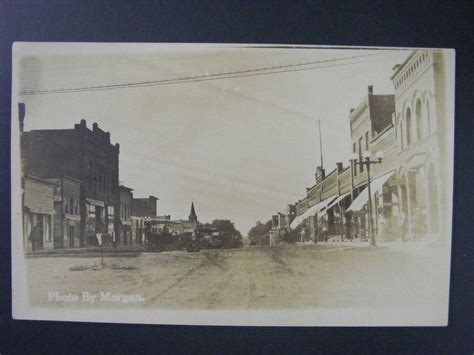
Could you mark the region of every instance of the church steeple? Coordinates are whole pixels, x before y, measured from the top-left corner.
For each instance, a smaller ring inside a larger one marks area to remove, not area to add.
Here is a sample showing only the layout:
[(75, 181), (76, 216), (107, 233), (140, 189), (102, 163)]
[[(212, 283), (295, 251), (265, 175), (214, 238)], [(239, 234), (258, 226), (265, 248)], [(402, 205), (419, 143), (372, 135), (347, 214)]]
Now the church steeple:
[(191, 209), (189, 217), (188, 216), (189, 221), (192, 221), (197, 222), (197, 216), (195, 212), (194, 204), (192, 201), (191, 208)]

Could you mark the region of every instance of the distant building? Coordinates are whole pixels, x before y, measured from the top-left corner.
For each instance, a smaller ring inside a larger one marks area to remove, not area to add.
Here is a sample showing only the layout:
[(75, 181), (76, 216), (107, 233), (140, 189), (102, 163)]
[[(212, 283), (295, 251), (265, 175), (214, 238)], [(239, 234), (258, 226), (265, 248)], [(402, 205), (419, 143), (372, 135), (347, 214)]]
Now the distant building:
[(99, 232), (106, 233), (112, 224), (116, 223), (117, 214), (114, 212), (118, 209), (119, 199), (118, 179), (119, 173), (119, 144), (111, 145), (109, 133), (102, 130), (94, 122), (92, 130), (88, 129), (84, 119), (72, 129), (51, 129), (22, 132), (21, 137), (21, 153), (24, 173), (29, 174), (42, 178), (70, 177), (81, 182), (80, 195), (80, 210), (81, 222), (79, 236), (80, 246), (96, 243), (95, 233)]
[(148, 198), (133, 198), (132, 203), (132, 215), (139, 217), (157, 217), (157, 204), (158, 198), (150, 195)]
[(173, 235), (180, 235), (184, 234), (193, 233), (197, 228), (199, 224), (197, 215), (195, 211), (194, 204), (192, 203), (188, 220), (181, 220), (183, 219), (176, 220), (172, 220), (170, 216), (158, 216), (154, 218), (150, 218), (155, 222), (155, 231), (164, 231), (165, 229)]
[(145, 239), (145, 226), (144, 222), (148, 219), (157, 217), (157, 204), (158, 198), (150, 195), (148, 198), (132, 198), (131, 221), (131, 225), (132, 243), (138, 245), (142, 245)]
[(192, 201), (190, 213), (188, 220), (193, 222), (197, 222), (197, 216), (195, 212), (194, 204)]
[(176, 234), (191, 233), (195, 231), (199, 225), (198, 218), (195, 211), (194, 203), (192, 202), (189, 215), (188, 220), (172, 220), (173, 224), (170, 225), (170, 230), (172, 234)]
[(273, 215), (271, 221), (272, 225), (270, 230), (268, 234), (268, 245), (276, 245), (280, 243), (285, 233), (290, 232), (290, 225), (296, 217), (296, 204), (288, 204), (285, 213), (280, 212), (275, 215)]

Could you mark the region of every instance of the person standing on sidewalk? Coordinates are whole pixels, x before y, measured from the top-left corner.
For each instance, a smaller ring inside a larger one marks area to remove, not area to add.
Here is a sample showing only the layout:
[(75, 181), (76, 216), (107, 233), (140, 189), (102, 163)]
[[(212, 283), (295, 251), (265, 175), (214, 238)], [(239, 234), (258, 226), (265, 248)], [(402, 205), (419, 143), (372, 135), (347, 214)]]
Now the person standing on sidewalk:
[(113, 227), (111, 230), (112, 244), (114, 249), (115, 249), (117, 245), (116, 240), (116, 235), (115, 230)]
[(379, 216), (378, 221), (378, 237), (379, 241), (383, 241), (385, 240), (386, 228), (387, 223), (383, 213), (382, 212)]
[(31, 231), (29, 237), (29, 239), (32, 244), (32, 251), (35, 252), (37, 248), (37, 245), (39, 241), (40, 235), (39, 228), (36, 226), (34, 226)]
[(415, 241), (420, 238), (424, 231), (424, 222), (425, 224), (424, 216), (421, 209), (417, 208), (415, 212), (414, 221), (414, 232), (413, 236), (414, 240)]
[(401, 240), (402, 242), (405, 241), (406, 228), (407, 224), (406, 217), (404, 211), (401, 211), (399, 215), (398, 216), (398, 224), (401, 236)]
[(306, 243), (306, 235), (304, 227), (301, 231), (300, 236), (300, 242), (304, 243), (305, 241)]
[(328, 240), (328, 229), (326, 225), (326, 224), (325, 220), (323, 223), (322, 232), (323, 238), (326, 243)]

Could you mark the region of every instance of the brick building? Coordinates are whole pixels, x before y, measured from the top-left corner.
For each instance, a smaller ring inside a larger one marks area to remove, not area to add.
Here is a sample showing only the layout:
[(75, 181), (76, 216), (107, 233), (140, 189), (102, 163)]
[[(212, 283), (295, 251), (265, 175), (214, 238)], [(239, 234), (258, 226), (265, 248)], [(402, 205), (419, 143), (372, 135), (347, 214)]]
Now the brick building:
[(87, 127), (84, 119), (72, 129), (60, 129), (34, 130), (21, 133), (21, 154), (24, 173), (44, 178), (50, 178), (69, 177), (80, 181), (80, 203), (79, 207), (81, 220), (79, 235), (80, 246), (96, 243), (95, 233), (99, 231), (105, 233), (118, 223), (116, 211), (119, 203), (119, 190), (118, 186), (119, 166), (119, 144), (111, 144), (110, 133), (104, 131), (98, 127), (97, 123), (93, 124), (92, 130)]

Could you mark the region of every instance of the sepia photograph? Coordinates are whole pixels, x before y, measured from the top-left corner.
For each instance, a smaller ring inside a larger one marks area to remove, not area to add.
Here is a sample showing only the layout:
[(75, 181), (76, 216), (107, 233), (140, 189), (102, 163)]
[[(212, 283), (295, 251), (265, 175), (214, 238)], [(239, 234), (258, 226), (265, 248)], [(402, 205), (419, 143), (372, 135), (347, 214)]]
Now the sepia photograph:
[(15, 42), (13, 49), (11, 145), (12, 261), (12, 308), (15, 319), (157, 324), (279, 326), (447, 326), (448, 318), (452, 230), (455, 55), (454, 49), (232, 44), (75, 43)]

